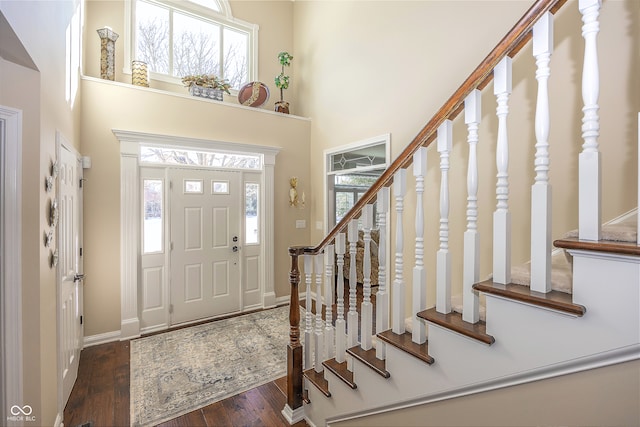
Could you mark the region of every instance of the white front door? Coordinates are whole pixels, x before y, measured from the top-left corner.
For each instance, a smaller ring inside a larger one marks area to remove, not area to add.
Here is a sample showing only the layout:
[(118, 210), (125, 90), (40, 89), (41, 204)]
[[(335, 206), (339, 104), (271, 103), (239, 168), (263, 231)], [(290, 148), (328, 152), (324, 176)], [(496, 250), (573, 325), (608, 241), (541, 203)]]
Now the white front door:
[(82, 284), (83, 271), (81, 253), (81, 228), (82, 222), (81, 191), (82, 168), (78, 154), (70, 149), (67, 144), (59, 144), (59, 150), (58, 187), (57, 191), (58, 240), (57, 244), (59, 284), (58, 297), (58, 329), (59, 333), (58, 352), (59, 367), (62, 384), (62, 407), (66, 403), (77, 377), (80, 352), (82, 348), (83, 338), (82, 311), (83, 312)]
[(169, 169), (170, 190), (170, 216), (171, 262), (170, 309), (172, 325), (239, 311), (241, 310), (240, 256), (241, 246), (241, 176), (240, 172), (209, 170), (187, 169)]

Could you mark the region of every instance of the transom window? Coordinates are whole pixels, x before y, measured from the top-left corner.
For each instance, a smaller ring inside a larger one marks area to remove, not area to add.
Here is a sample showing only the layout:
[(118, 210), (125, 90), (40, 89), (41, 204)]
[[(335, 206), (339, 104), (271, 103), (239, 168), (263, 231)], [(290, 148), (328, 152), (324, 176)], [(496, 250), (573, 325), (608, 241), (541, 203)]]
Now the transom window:
[[(390, 135), (387, 134), (341, 147), (325, 152), (325, 163), (327, 183), (327, 220), (329, 229), (335, 226), (375, 182), (388, 166), (387, 160), (390, 156)], [(374, 210), (375, 226), (377, 226), (377, 217), (376, 206), (374, 202)]]
[(246, 154), (227, 152), (218, 152), (190, 149), (161, 147), (145, 146), (140, 146), (140, 162), (145, 163), (166, 164), (215, 168), (238, 169), (262, 170), (262, 156), (257, 154)]
[(162, 77), (171, 79), (176, 83), (180, 83), (179, 79), (188, 75), (212, 74), (229, 81), (232, 88), (237, 89), (245, 82), (255, 79), (255, 54), (254, 50), (257, 26), (230, 19), (222, 10), (221, 5), (215, 0), (196, 0), (176, 2), (169, 0), (131, 0), (131, 14), (132, 18), (131, 43), (132, 59), (143, 61), (147, 63), (153, 78)]

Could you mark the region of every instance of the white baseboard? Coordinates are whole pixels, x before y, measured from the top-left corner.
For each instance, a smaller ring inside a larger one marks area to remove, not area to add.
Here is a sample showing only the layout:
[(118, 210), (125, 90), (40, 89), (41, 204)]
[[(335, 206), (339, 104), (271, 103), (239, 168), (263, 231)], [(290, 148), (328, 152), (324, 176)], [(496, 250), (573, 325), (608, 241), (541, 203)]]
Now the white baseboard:
[(288, 421), (290, 425), (296, 423), (305, 419), (305, 413), (304, 406), (300, 406), (300, 407), (295, 409), (291, 409), (287, 403), (282, 411), (282, 414), (287, 421)]
[(113, 331), (109, 332), (90, 336), (85, 336), (83, 342), (83, 348), (116, 341), (119, 341), (121, 333), (120, 331)]

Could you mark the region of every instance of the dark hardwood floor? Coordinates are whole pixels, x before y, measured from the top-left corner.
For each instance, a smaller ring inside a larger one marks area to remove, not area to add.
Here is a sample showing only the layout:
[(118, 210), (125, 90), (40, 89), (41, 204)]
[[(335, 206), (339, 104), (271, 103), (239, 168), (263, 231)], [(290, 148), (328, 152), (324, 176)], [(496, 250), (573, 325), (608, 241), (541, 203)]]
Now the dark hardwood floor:
[[(64, 412), (64, 426), (77, 427), (91, 423), (91, 427), (106, 426), (130, 426), (130, 399), (129, 395), (130, 367), (130, 341), (126, 340), (86, 348), (81, 353), (78, 376)], [(164, 427), (197, 426), (289, 426), (281, 413), (286, 403), (286, 376), (245, 392), (214, 403), (159, 425)], [(357, 285), (357, 307), (359, 308), (363, 298), (361, 285)], [(349, 283), (345, 280), (345, 305), (349, 298)], [(335, 301), (332, 307), (332, 323), (335, 324), (336, 314)], [(378, 288), (374, 286), (372, 294), (373, 309), (375, 313), (375, 294)], [(304, 420), (294, 426), (309, 426)], [(315, 313), (315, 300), (311, 305)], [(321, 317), (325, 318), (324, 306)], [(375, 332), (375, 314), (373, 318)], [(302, 299), (301, 306), (305, 305)]]
[[(91, 427), (106, 426), (130, 426), (130, 399), (129, 392), (130, 370), (129, 340), (88, 347), (81, 352), (78, 376), (64, 412), (64, 424), (69, 427), (82, 426), (91, 423)], [(290, 426), (281, 413), (286, 403), (286, 376), (237, 395), (228, 398), (164, 423), (160, 426)], [(308, 426), (304, 420), (294, 426)]]

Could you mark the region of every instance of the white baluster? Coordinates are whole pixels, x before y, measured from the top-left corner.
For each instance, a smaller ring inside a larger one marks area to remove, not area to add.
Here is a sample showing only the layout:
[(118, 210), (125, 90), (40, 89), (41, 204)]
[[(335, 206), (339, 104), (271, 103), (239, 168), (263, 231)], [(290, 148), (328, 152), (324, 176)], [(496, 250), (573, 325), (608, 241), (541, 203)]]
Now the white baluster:
[(467, 200), (467, 228), (464, 234), (464, 257), (463, 280), (463, 320), (470, 323), (476, 323), (479, 319), (479, 301), (477, 293), (472, 289), (473, 285), (479, 281), (480, 248), (479, 243), (479, 235), (477, 230), (478, 210), (477, 200), (478, 186), (478, 165), (477, 158), (478, 130), (481, 119), (481, 94), (480, 90), (473, 90), (465, 100), (465, 122), (468, 128), (468, 135), (467, 139), (469, 147), (467, 182), (468, 195)]
[(352, 347), (358, 344), (358, 331), (359, 327), (358, 323), (357, 300), (357, 264), (356, 259), (358, 235), (358, 221), (355, 218), (348, 223), (348, 232), (350, 263), (349, 280), (349, 304), (347, 322), (348, 346)]
[(395, 278), (393, 284), (393, 290), (392, 331), (396, 334), (403, 334), (405, 331), (405, 294), (403, 274), (403, 244), (404, 240), (403, 223), (404, 197), (406, 193), (406, 169), (399, 169), (394, 176), (393, 189), (395, 201), (396, 217), (395, 273)]
[(363, 264), (363, 301), (361, 305), (361, 349), (368, 350), (372, 348), (372, 324), (373, 318), (371, 298), (371, 253), (370, 249), (371, 237), (371, 229), (373, 225), (373, 205), (367, 204), (363, 209), (361, 218), (363, 226), (364, 255)]
[[(378, 255), (378, 290), (376, 294), (376, 333), (380, 333), (389, 329), (389, 295), (387, 290), (386, 277), (386, 250), (387, 240), (386, 235), (387, 229), (386, 225), (389, 208), (389, 187), (383, 187), (378, 191), (377, 198), (377, 207), (379, 232)], [(376, 358), (383, 360), (386, 358), (385, 344), (381, 340), (377, 340), (376, 347)]]
[(446, 314), (451, 312), (451, 258), (448, 247), (449, 239), (449, 226), (448, 222), (449, 212), (449, 186), (448, 181), (449, 159), (450, 153), (452, 149), (452, 121), (446, 120), (438, 127), (437, 138), (437, 149), (440, 155), (441, 182), (440, 193), (440, 220), (439, 235), (440, 247), (437, 253), (436, 290), (436, 310), (440, 313)]
[(424, 179), (426, 175), (427, 163), (427, 148), (421, 147), (414, 153), (413, 160), (413, 172), (416, 182), (416, 205), (415, 228), (416, 235), (415, 246), (415, 265), (413, 269), (412, 318), (412, 341), (419, 344), (423, 344), (426, 340), (426, 324), (415, 315), (427, 308), (426, 272), (424, 268), (424, 210), (423, 205)]
[(497, 205), (493, 219), (493, 280), (498, 283), (507, 284), (511, 282), (511, 219), (508, 207), (508, 159), (509, 155), (508, 146), (507, 117), (509, 109), (508, 104), (508, 99), (512, 89), (512, 62), (510, 57), (504, 57), (494, 70), (494, 93), (497, 99), (498, 135), (496, 153), (497, 175), (496, 193)]
[(312, 340), (313, 332), (312, 325), (313, 327), (312, 305), (311, 290), (313, 266), (313, 256), (309, 255), (303, 255), (304, 261), (304, 268), (306, 288), (305, 303), (306, 312), (305, 321), (305, 331), (304, 354), (304, 369), (310, 369), (312, 366)]
[(335, 243), (335, 249), (337, 257), (337, 315), (335, 328), (336, 340), (336, 361), (340, 363), (344, 362), (346, 358), (346, 325), (344, 317), (344, 256), (346, 248), (344, 233), (340, 233), (336, 236)]
[(533, 54), (536, 59), (536, 78), (538, 82), (538, 89), (535, 122), (536, 145), (535, 164), (536, 177), (532, 188), (531, 231), (531, 291), (546, 293), (551, 290), (551, 237), (552, 225), (551, 221), (552, 197), (552, 191), (548, 176), (549, 166), (549, 135), (550, 121), (548, 87), (548, 79), (550, 75), (549, 63), (553, 49), (553, 15), (548, 12), (533, 26)]
[(314, 363), (315, 371), (319, 373), (323, 370), (322, 364), (323, 348), (323, 332), (322, 309), (322, 289), (321, 291), (322, 283), (323, 263), (324, 255), (322, 254), (317, 254), (313, 256), (314, 260), (314, 266), (316, 289), (315, 312), (316, 316), (315, 323), (314, 350)]
[(334, 245), (328, 245), (325, 249), (325, 303), (326, 307), (325, 316), (325, 330), (324, 334), (325, 338), (324, 349), (325, 351), (324, 356), (326, 360), (333, 358), (335, 356), (334, 339), (334, 329), (332, 325), (332, 310), (334, 286), (334, 267), (335, 254)]
[(597, 46), (596, 40), (599, 29), (598, 18), (602, 0), (579, 0), (579, 9), (583, 20), (582, 33), (585, 43), (582, 83), (583, 113), (582, 135), (584, 142), (579, 158), (579, 239), (596, 241), (601, 238), (601, 162), (598, 147), (599, 128), (600, 128), (598, 112), (599, 84), (600, 84)]

